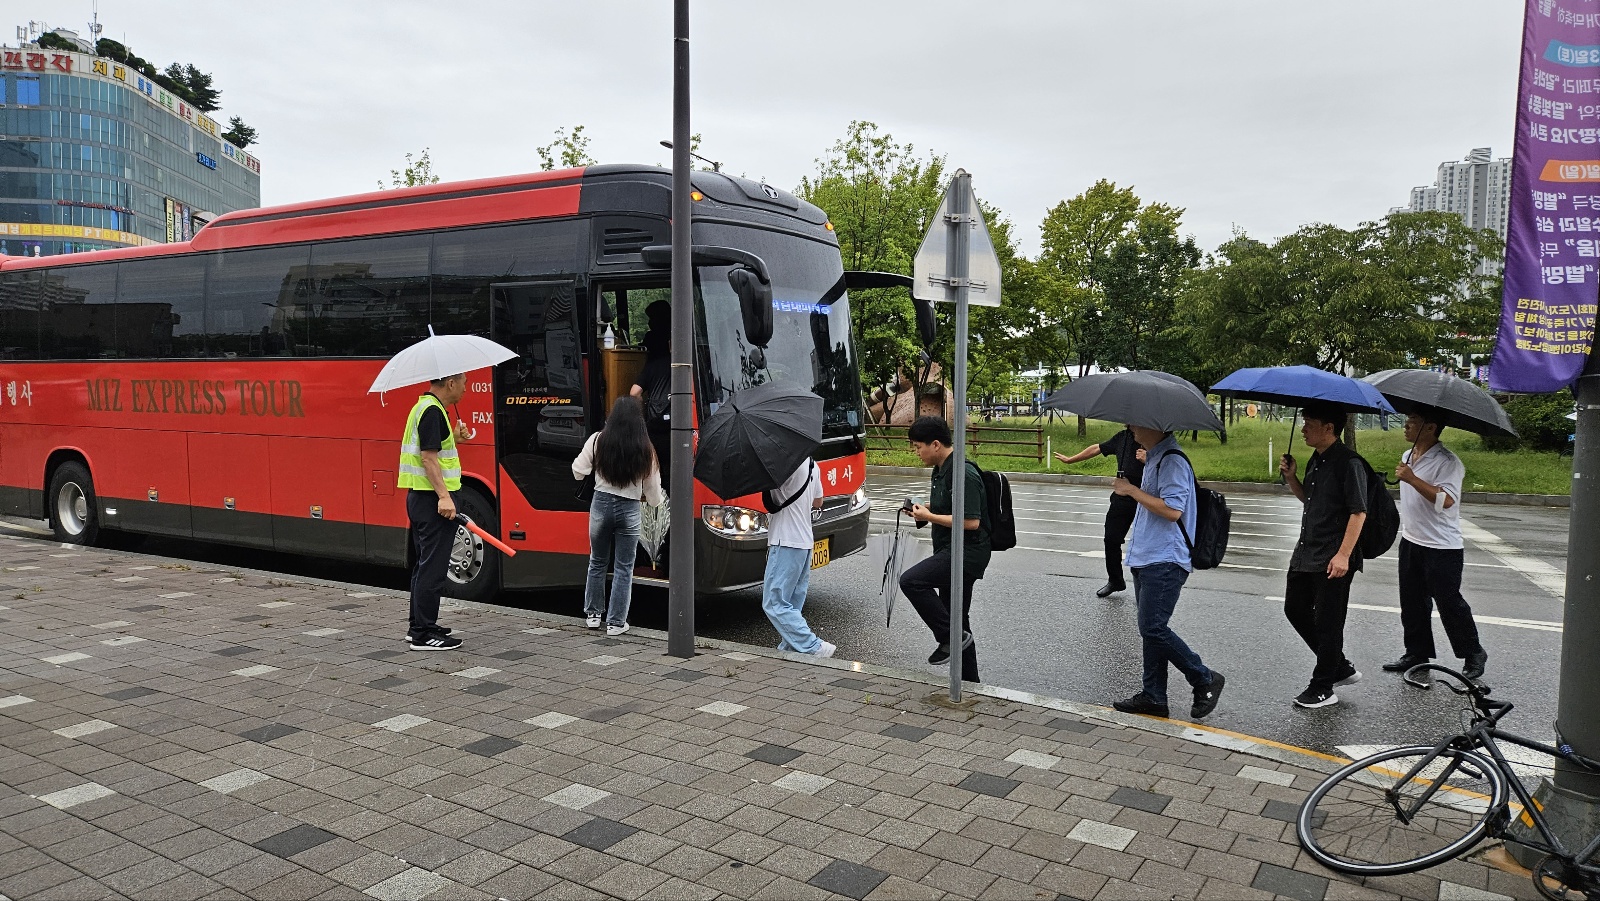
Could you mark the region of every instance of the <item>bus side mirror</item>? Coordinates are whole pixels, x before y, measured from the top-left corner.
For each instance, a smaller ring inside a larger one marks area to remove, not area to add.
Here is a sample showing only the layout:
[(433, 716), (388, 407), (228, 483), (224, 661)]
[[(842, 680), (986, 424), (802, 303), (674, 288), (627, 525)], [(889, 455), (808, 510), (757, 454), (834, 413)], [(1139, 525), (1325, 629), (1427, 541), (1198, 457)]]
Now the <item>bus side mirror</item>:
[(937, 333), (937, 325), (935, 312), (931, 302), (913, 298), (917, 329), (924, 348), (931, 350)]
[(772, 290), (769, 283), (764, 283), (756, 272), (747, 268), (739, 267), (729, 271), (728, 282), (739, 298), (741, 312), (746, 338), (753, 346), (764, 347), (770, 342), (773, 332)]

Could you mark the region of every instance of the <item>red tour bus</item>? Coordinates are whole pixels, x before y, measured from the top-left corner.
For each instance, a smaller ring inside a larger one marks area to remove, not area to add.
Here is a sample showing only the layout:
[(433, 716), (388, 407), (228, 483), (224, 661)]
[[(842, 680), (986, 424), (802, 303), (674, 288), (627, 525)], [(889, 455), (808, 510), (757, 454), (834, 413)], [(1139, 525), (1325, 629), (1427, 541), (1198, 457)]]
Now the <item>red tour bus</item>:
[[(454, 411), (463, 466), (462, 509), (520, 553), (506, 560), (460, 529), (450, 567), (451, 596), (483, 601), (502, 588), (577, 586), (585, 581), (590, 487), (571, 478), (570, 462), (644, 364), (645, 306), (668, 300), (670, 172), (652, 166), (595, 167), (427, 186), (225, 214), (186, 242), (43, 258), (0, 258), (0, 513), (47, 519), (60, 541), (88, 544), (108, 530), (186, 538), (397, 566), (407, 566), (410, 547), (403, 495), (395, 488), (400, 432), (420, 387), (379, 396), (366, 391), (387, 357), (434, 331), (484, 335), (518, 352), (517, 359), (470, 375), (468, 393)], [(816, 525), (815, 566), (863, 549), (867, 532), (863, 411), (846, 284), (833, 227), (822, 210), (767, 185), (711, 172), (694, 174), (696, 412), (703, 420), (735, 391), (770, 380), (803, 386), (824, 398), (825, 432), (817, 453), (827, 496)], [(697, 482), (695, 543), (697, 588), (707, 593), (758, 584), (764, 569), (766, 524), (759, 497), (717, 498)], [(731, 271), (750, 264), (764, 268), (772, 286), (773, 334), (762, 361), (745, 337)], [(664, 584), (667, 573), (640, 550), (640, 581)]]

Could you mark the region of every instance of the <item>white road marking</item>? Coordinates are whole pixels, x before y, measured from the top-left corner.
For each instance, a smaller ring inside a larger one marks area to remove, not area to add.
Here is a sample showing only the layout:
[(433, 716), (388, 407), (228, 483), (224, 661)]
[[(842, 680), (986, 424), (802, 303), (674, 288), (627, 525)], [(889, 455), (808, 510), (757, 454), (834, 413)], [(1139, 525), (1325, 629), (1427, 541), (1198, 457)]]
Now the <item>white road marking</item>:
[(1463, 536), (1510, 568), (1520, 571), (1529, 581), (1552, 596), (1564, 601), (1566, 576), (1564, 572), (1546, 561), (1521, 554), (1516, 548), (1485, 529), (1463, 518), (1460, 523)]

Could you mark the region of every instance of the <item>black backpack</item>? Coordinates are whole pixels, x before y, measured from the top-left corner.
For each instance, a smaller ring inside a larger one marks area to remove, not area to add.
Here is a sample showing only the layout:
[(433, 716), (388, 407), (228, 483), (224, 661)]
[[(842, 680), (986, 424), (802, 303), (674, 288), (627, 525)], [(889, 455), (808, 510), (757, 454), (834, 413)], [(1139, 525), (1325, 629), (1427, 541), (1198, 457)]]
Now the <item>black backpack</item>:
[[(1190, 549), (1192, 566), (1197, 570), (1210, 569), (1219, 565), (1225, 556), (1228, 544), (1231, 524), (1231, 512), (1224, 495), (1217, 491), (1199, 486), (1195, 476), (1195, 538), (1191, 541), (1180, 516), (1179, 524), (1180, 532)], [(1181, 450), (1173, 450), (1162, 456), (1177, 455), (1189, 463), (1193, 476), (1193, 464)]]
[(646, 422), (658, 426), (665, 420), (670, 419), (671, 401), (670, 376), (663, 376), (653, 380), (651, 385), (645, 386), (643, 401)]
[(1372, 559), (1385, 553), (1393, 546), (1399, 530), (1400, 518), (1395, 500), (1388, 490), (1388, 486), (1384, 476), (1375, 471), (1364, 458), (1357, 455), (1367, 473), (1366, 498), (1366, 517), (1359, 536), (1358, 545), (1363, 559)]
[(1009, 482), (1003, 473), (983, 469), (974, 462), (968, 461), (979, 473), (984, 485), (991, 551), (1006, 551), (1017, 545), (1016, 528)]

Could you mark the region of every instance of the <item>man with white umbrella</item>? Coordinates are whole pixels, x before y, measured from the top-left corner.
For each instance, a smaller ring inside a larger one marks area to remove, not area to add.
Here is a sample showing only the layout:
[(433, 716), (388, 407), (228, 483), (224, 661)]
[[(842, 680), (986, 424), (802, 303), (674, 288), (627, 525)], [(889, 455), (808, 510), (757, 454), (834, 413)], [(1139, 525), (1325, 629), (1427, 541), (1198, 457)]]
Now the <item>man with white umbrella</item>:
[(441, 651), (456, 649), (463, 643), (437, 624), (440, 602), (457, 525), (457, 508), (453, 493), (461, 488), (461, 465), (446, 408), (459, 402), (466, 389), (466, 375), (457, 374), (430, 381), (429, 391), (418, 398), (406, 421), (399, 466), (398, 487), (408, 489), (406, 505), (416, 549), (416, 564), (412, 575), (408, 640), (412, 650)]

